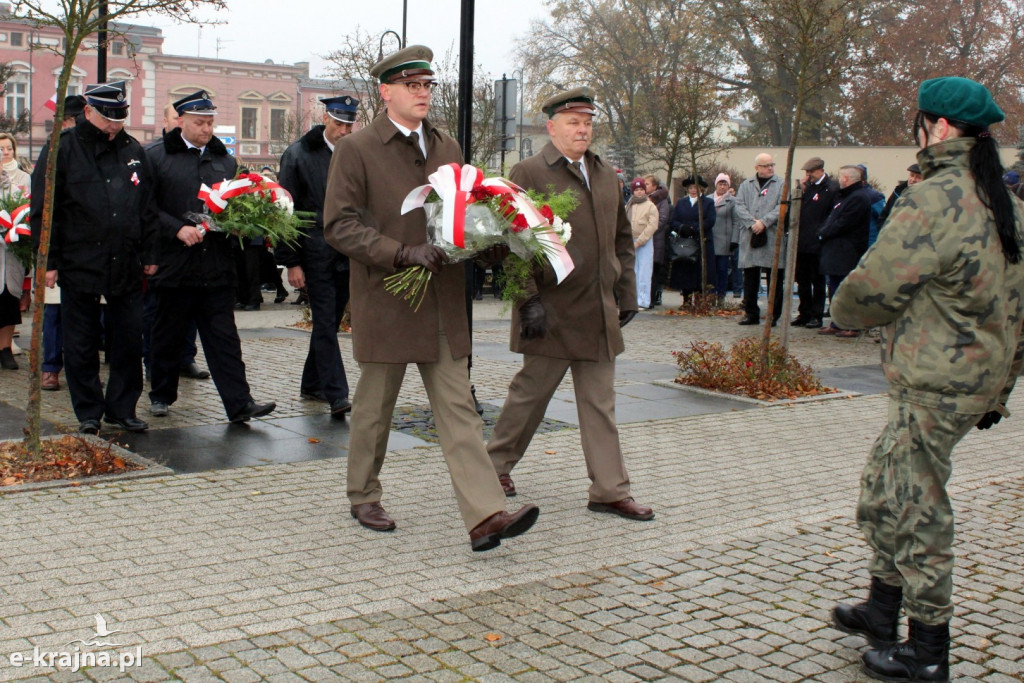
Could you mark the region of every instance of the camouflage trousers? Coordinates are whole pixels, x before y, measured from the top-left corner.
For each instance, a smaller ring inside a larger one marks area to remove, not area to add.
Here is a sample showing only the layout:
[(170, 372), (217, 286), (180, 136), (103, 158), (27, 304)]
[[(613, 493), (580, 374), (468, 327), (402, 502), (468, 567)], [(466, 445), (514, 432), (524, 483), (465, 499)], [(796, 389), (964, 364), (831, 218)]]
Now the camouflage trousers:
[(949, 621), (953, 613), (952, 592), (954, 517), (946, 486), (952, 470), (951, 453), (954, 447), (978, 421), (980, 415), (949, 412), (890, 399), (887, 425), (874, 444), (862, 476), (856, 520), (875, 554), (868, 567), (871, 575), (890, 585), (903, 586), (903, 608), (909, 617), (926, 624), (939, 624)]

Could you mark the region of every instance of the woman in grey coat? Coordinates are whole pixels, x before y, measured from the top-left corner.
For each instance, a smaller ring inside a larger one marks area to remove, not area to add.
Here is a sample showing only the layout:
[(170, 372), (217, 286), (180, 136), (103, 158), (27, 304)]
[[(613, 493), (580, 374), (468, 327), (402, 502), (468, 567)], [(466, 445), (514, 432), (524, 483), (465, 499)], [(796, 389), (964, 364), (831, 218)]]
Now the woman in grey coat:
[(728, 287), (729, 266), (732, 255), (732, 245), (738, 243), (739, 237), (739, 224), (736, 218), (735, 207), (735, 198), (730, 191), (731, 181), (729, 175), (723, 172), (718, 174), (715, 183), (715, 191), (711, 198), (714, 200), (717, 215), (714, 232), (714, 246), (716, 273), (715, 290), (721, 305)]

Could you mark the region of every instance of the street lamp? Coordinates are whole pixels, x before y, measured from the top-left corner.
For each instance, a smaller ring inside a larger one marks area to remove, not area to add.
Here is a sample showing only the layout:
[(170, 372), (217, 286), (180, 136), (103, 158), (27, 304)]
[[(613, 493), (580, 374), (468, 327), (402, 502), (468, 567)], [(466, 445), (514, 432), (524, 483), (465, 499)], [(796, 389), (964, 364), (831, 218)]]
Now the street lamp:
[(520, 68), (513, 71), (513, 76), (519, 75), (518, 85), (519, 107), (519, 116), (518, 120), (519, 134), (519, 142), (518, 146), (519, 156), (519, 160), (522, 161), (524, 157), (523, 150), (523, 132), (525, 123), (523, 117), (523, 105), (525, 98), (525, 87), (523, 69)]
[(385, 39), (389, 34), (394, 36), (398, 40), (399, 44), (399, 49), (404, 48), (404, 42), (402, 38), (396, 31), (391, 30), (387, 30), (381, 35), (379, 46), (378, 61), (383, 60), (383, 43)]

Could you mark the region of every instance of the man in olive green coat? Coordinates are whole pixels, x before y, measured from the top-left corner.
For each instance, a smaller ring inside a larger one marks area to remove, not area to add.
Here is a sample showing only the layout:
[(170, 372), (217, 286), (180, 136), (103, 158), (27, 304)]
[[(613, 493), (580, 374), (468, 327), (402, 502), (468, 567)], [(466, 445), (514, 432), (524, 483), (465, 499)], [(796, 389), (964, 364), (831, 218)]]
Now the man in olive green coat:
[(571, 189), (579, 193), (579, 206), (566, 218), (573, 230), (567, 248), (576, 267), (559, 285), (550, 266), (528, 286), (527, 297), (512, 314), (511, 350), (524, 354), (523, 368), (514, 378), (488, 450), (507, 496), (517, 494), (509, 472), (523, 456), (554, 392), (568, 370), (572, 371), (584, 455), (591, 482), (588, 509), (638, 520), (653, 519), (653, 510), (633, 500), (615, 423), (614, 358), (625, 349), (621, 329), (637, 312), (632, 231), (621, 200), (615, 170), (589, 149), (592, 134), (593, 92), (590, 88), (579, 88), (555, 95), (541, 106), (550, 118), (547, 125), (551, 140), (538, 154), (513, 166), (509, 179), (528, 189), (558, 193)]
[[(867, 603), (835, 607), (834, 624), (842, 631), (865, 636), (873, 646), (862, 658), (869, 675), (885, 680), (948, 681), (949, 621), (953, 614), (952, 595), (954, 518), (946, 485), (952, 470), (952, 450), (973, 426), (986, 430), (1008, 414), (1005, 407), (1023, 360), (1024, 276), (1019, 229), (1024, 226), (1024, 208), (1002, 185), (998, 151), (987, 127), (1005, 118), (986, 88), (966, 78), (936, 78), (920, 84), (915, 134), (921, 150), (916, 157), (925, 177), (899, 198), (875, 244), (839, 287), (830, 307), (836, 324), (846, 329), (882, 328), (882, 365), (890, 386), (889, 422), (875, 443), (863, 474), (856, 518), (874, 554), (870, 562), (871, 590)], [(909, 640), (897, 644), (900, 603), (910, 621)]]
[[(330, 164), (324, 215), (326, 241), (350, 258), (350, 284), (354, 355), (361, 371), (354, 399), (350, 433), (347, 484), (352, 516), (367, 528), (378, 531), (393, 531), (397, 525), (380, 503), (382, 491), (379, 475), (385, 457), (392, 416), (408, 363), (416, 363), (429, 398), (460, 511), (475, 552), (496, 547), (504, 539), (526, 532), (537, 518), (538, 508), (528, 504), (512, 515), (504, 511), (504, 496), (483, 445), (481, 420), (474, 408), (468, 377), (470, 337), (465, 306), (464, 266), (446, 264), (443, 250), (427, 242), (425, 215), (421, 210), (401, 215), (402, 201), (411, 190), (428, 182), (426, 177), (441, 165), (462, 161), (458, 143), (427, 122), (433, 74), (429, 64), (433, 53), (424, 46), (410, 46), (381, 60), (371, 69), (388, 110), (366, 127), (340, 140)], [(383, 279), (401, 269), (420, 265), (432, 274), (421, 306), (416, 311), (404, 300), (385, 291)]]

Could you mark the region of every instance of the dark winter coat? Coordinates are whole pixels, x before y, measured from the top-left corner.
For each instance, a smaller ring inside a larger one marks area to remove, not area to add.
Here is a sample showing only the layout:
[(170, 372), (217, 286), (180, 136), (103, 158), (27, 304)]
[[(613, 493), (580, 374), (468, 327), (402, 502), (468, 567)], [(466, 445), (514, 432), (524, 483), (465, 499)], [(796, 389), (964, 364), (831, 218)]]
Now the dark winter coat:
[[(700, 223), (697, 204), (691, 204), (690, 196), (685, 196), (676, 203), (670, 221), (670, 229), (681, 236), (700, 239)], [(713, 285), (715, 281), (714, 237), (713, 230), (717, 217), (717, 212), (714, 201), (711, 197), (701, 196), (705, 242), (704, 254), (707, 266), (707, 284)], [(678, 260), (672, 264), (670, 287), (685, 292), (702, 291), (701, 282), (702, 267), (700, 262), (691, 265)]]
[(837, 199), (840, 187), (837, 180), (826, 174), (819, 183), (808, 185), (803, 192), (800, 210), (800, 227), (798, 241), (798, 253), (820, 254), (821, 244), (817, 232), (827, 219)]
[(880, 217), (881, 225), (884, 225), (896, 202), (909, 186), (908, 181), (902, 181), (897, 185), (885, 204)]
[(871, 222), (871, 207), (872, 197), (867, 188), (860, 184), (854, 184), (839, 190), (836, 202), (828, 217), (818, 232), (821, 244), (819, 273), (837, 277), (845, 277), (857, 264), (860, 258), (868, 248), (868, 239)]
[(156, 183), (154, 198), (159, 224), (158, 272), (150, 281), (154, 286), (163, 287), (193, 286), (210, 288), (214, 287), (233, 286), (235, 279), (235, 265), (230, 243), (238, 238), (228, 234), (217, 232), (207, 233), (199, 244), (189, 247), (176, 237), (178, 232), (184, 225), (195, 225), (195, 221), (185, 218), (188, 212), (202, 213), (205, 203), (197, 196), (202, 183), (210, 186), (236, 176), (237, 162), (227, 151), (220, 139), (213, 136), (200, 157), (198, 150), (189, 149), (182, 136), (180, 128), (175, 128), (149, 147), (147, 151), (155, 173)]
[(653, 263), (663, 263), (665, 260), (665, 238), (669, 230), (671, 207), (668, 196), (668, 189), (664, 187), (659, 187), (649, 195), (650, 200), (654, 203), (658, 210), (659, 216), (659, 224), (653, 238)]
[[(46, 270), (57, 270), (60, 283), (81, 292), (114, 296), (126, 294), (141, 289), (143, 265), (155, 264), (155, 234), (150, 205), (153, 189), (153, 171), (146, 154), (138, 141), (122, 129), (113, 140), (81, 116), (76, 126), (61, 133), (58, 151), (52, 227)], [(38, 245), (42, 221), (42, 206), (45, 189), (47, 143), (32, 174), (30, 221), (34, 239)]]
[(291, 193), (296, 211), (316, 212), (315, 225), (306, 230), (296, 245), (278, 244), (275, 253), (278, 264), (288, 267), (302, 266), (308, 268), (314, 263), (319, 267), (323, 267), (325, 258), (332, 270), (348, 270), (348, 258), (327, 244), (323, 232), (323, 211), (327, 188), (327, 179), (332, 153), (324, 137), (325, 125), (317, 125), (301, 138), (289, 146), (281, 157), (280, 168), (277, 175), (278, 183)]

